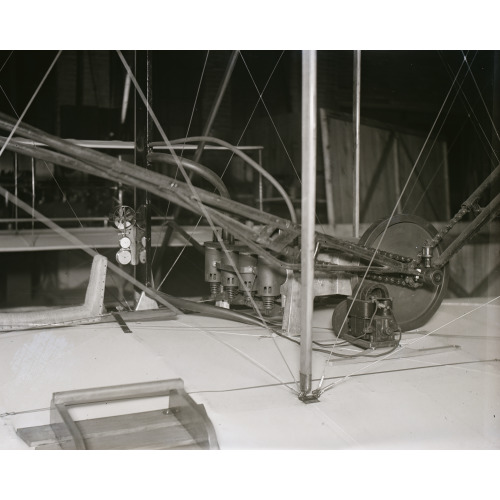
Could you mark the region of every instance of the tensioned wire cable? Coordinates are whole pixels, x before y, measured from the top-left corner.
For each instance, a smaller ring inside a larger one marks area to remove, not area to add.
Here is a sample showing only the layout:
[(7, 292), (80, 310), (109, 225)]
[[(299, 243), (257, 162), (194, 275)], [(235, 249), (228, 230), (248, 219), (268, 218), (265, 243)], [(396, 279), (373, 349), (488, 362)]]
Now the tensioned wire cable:
[[(282, 57), (283, 51), (274, 66), (266, 82), (262, 91), (259, 95), (259, 98), (256, 103), (239, 138), (236, 144), (236, 148), (239, 146), (250, 123), (257, 108), (260, 100), (268, 85)], [(176, 263), (188, 245), (184, 245), (176, 260), (172, 265), (161, 282), (158, 288), (162, 285), (172, 271)], [(228, 168), (232, 159), (235, 155), (234, 151), (233, 151), (220, 177), (222, 179)], [(201, 215), (194, 228), (195, 231), (203, 218)]]
[[(442, 160), (434, 171), (433, 175), (422, 192), (422, 194), (417, 202), (413, 205), (412, 212), (415, 213), (424, 199), (427, 193), (434, 181), (437, 176), (440, 172), (445, 162), (446, 161)], [(452, 150), (457, 142), (459, 136), (465, 127), (467, 119), (462, 125), (451, 143), (447, 148), (447, 154)]]
[[(190, 119), (188, 124), (186, 136), (188, 136), (196, 108), (197, 103), (207, 64), (210, 51), (207, 51), (199, 81), (194, 101), (191, 112)], [(162, 280), (159, 286), (155, 287), (159, 290), (164, 282), (167, 278), (170, 273), (183, 253), (188, 244), (186, 243), (180, 252), (177, 258), (165, 276)], [(166, 220), (171, 203), (169, 199), (165, 213), (165, 220)], [(185, 147), (185, 143), (182, 148), (180, 153), (180, 157), (183, 158)], [(152, 264), (154, 261), (155, 257), (158, 247), (155, 248), (152, 258)], [(178, 169), (177, 168), (174, 178), (177, 178)], [(198, 227), (199, 222), (203, 219), (200, 217), (196, 227)]]
[[(480, 121), (471, 103), (463, 90), (461, 90), (463, 100), (466, 111), (472, 115), (474, 119), (472, 122), (480, 140), (487, 154), (493, 153), (496, 162), (500, 161), (490, 139), (481, 125)], [(464, 57), (474, 84), (492, 126), (493, 131), (498, 139), (500, 140), (499, 134), (494, 123), (476, 79), (472, 70), (472, 66), (475, 58), (469, 63), (465, 53)], [(451, 69), (448, 63), (447, 65), (441, 55), (441, 61), (449, 73), (451, 73)], [(491, 160), (493, 159), (490, 155)]]
[[(276, 374), (270, 370), (253, 358), (240, 349), (227, 342), (220, 338), (219, 338), (210, 331), (198, 325), (197, 324), (195, 328), (211, 338), (224, 345), (237, 353), (245, 359), (259, 368), (276, 380), (295, 393), (299, 393), (289, 385), (291, 384), (282, 381)], [(297, 383), (295, 379), (292, 374), (292, 378), (294, 379), (295, 384)]]
[[(222, 249), (225, 253), (238, 278), (239, 282), (243, 284), (243, 280), (226, 246), (218, 233), (212, 220), (204, 205), (201, 201), (192, 183), (176, 153), (166, 135), (154, 112), (151, 108), (130, 67), (120, 51), (116, 51), (121, 60), (148, 112), (151, 118), (155, 124), (163, 140), (172, 154), (177, 160), (177, 165), (190, 189), (193, 194), (193, 198), (209, 223), (220, 244)], [(289, 366), (274, 337), (272, 337), (275, 345), (279, 352), (286, 366), (295, 382), (298, 388), (298, 382), (296, 381), (292, 371)], [(264, 328), (268, 329), (264, 319), (250, 294), (250, 301), (253, 301), (253, 306), (258, 314)], [(270, 331), (270, 336), (272, 336), (272, 331)]]
[[(192, 122), (196, 108), (197, 103), (207, 64), (210, 51), (207, 51), (203, 66), (200, 77), (196, 93), (192, 108), (187, 130), (186, 136), (188, 137)], [(184, 143), (179, 156), (182, 158), (183, 156), (186, 143)], [(168, 215), (168, 211), (171, 203), (169, 199), (167, 206), (166, 215)], [(177, 179), (178, 170), (177, 168), (174, 178)], [(152, 259), (154, 262), (154, 254)], [(156, 255), (156, 248), (154, 253)]]
[[(500, 136), (492, 117), (489, 111), (487, 106), (480, 89), (473, 72), (472, 71), (467, 60), (466, 54), (462, 51), (462, 53), (465, 59), (466, 63), (469, 68), (472, 78), (482, 102), (496, 136), (499, 141), (500, 141)], [(497, 160), (498, 162), (498, 158), (496, 158)]]
[[(374, 375), (382, 375), (390, 373), (398, 373), (410, 371), (414, 371), (447, 367), (482, 373), (485, 372), (463, 367), (465, 365), (488, 363), (498, 363), (500, 360), (495, 358), (490, 359), (466, 361), (452, 363), (433, 364), (422, 366), (416, 366), (412, 367), (363, 373), (353, 375), (353, 377), (358, 377)], [(256, 385), (222, 389), (210, 389), (189, 391), (188, 394), (228, 393), (249, 390), (269, 388), (290, 384), (292, 382), (277, 383)], [(26, 410), (6, 412), (0, 414), (0, 418), (37, 412), (50, 411), (50, 407), (39, 408)], [(342, 376), (326, 377), (327, 380), (337, 379), (341, 379)], [(313, 379), (314, 382), (319, 379)]]
[[(66, 202), (78, 223), (82, 228), (84, 227), (80, 219), (76, 213), (66, 194), (62, 188), (45, 160), (42, 160), (46, 168)], [(8, 102), (13, 112), (18, 120), (17, 126), (21, 121), (27, 110), (24, 111), (21, 117), (18, 114), (14, 106), (6, 93), (1, 85), (0, 86), (1, 90)], [(44, 81), (53, 67), (57, 59), (63, 51), (59, 51), (54, 61), (50, 67), (47, 74), (45, 76), (40, 85), (43, 84)], [(126, 307), (130, 310), (132, 309), (125, 298)], [(112, 273), (111, 278), (118, 287), (114, 276)], [(31, 102), (41, 87), (39, 86), (35, 94), (32, 98)], [(97, 253), (99, 253), (96, 247), (92, 249)], [(37, 146), (33, 141), (32, 146), (36, 148)], [(6, 61), (0, 70), (1, 71), (5, 65), (7, 61)], [(7, 146), (7, 140), (3, 148)], [(12, 55), (13, 50), (10, 55)]]
[[(0, 151), (0, 157), (1, 157), (7, 146), (10, 141), (15, 133), (19, 125), (37, 96), (44, 83), (51, 72), (57, 61), (62, 52), (63, 51), (58, 51), (54, 59), (45, 73), (41, 81), (35, 90), (20, 116), (17, 113), (5, 92), (2, 90), (10, 105), (17, 117), (18, 118), (16, 123), (13, 127), (4, 144)], [(6, 61), (0, 70), (1, 71), (5, 65), (7, 61)], [(12, 55), (12, 51), (9, 57)]]
[[(158, 289), (161, 287), (170, 274), (187, 247), (186, 243), (181, 250), (174, 263), (173, 263), (158, 287)], [(240, 137), (235, 146), (238, 147), (247, 129), (258, 106), (259, 101), (258, 99)], [(261, 94), (262, 95), (271, 79), (281, 59), (283, 52), (282, 52), (268, 78), (263, 90)], [(226, 172), (235, 154), (233, 151), (220, 177), (222, 179)], [(194, 228), (195, 231), (201, 222), (204, 216), (200, 216)], [(185, 145), (187, 141), (182, 142), (184, 139), (180, 139), (181, 143)], [(201, 86), (201, 80), (200, 83)]]
[[(458, 85), (453, 98), (450, 103), (446, 112), (437, 131), (434, 135), (432, 142), (428, 149), (426, 157), (420, 168), (416, 173), (414, 181), (406, 196), (406, 200), (402, 206), (402, 211), (404, 212), (413, 192), (430, 156), (440, 134), (456, 100), (469, 73), (469, 69), (468, 68)], [(458, 80), (458, 76), (465, 61), (464, 61), (457, 72), (457, 73), (453, 82)], [(430, 182), (422, 194), (425, 195), (428, 188), (429, 190)], [(422, 153), (425, 147), (425, 143), (422, 149)], [(476, 53), (473, 59), (475, 59), (477, 53)], [(453, 88), (454, 83), (452, 85)]]
[(54, 59), (46, 72), (43, 77), (41, 81), (35, 90), (32, 96), (28, 102), (24, 110), (13, 127), (4, 144), (0, 150), (0, 158), (4, 151), (24, 117), (33, 102), (38, 94), (45, 81), (51, 72), (60, 55), (63, 51), (58, 51)]
[(14, 52), (13, 50), (12, 50), (2, 65), (0, 69), (0, 73), (2, 71), (9, 60)]
[[(491, 141), (490, 140), (484, 130), (475, 111), (463, 89), (463, 85), (468, 74), (470, 73), (485, 109), (492, 124), (495, 133), (498, 138), (498, 133), (492, 119), (472, 70), (472, 66), (477, 56), (477, 51), (469, 64), (467, 55), (462, 52), (463, 56), (467, 66), (468, 70), (459, 86), (457, 93), (453, 101), (454, 102), (460, 93), (464, 101), (464, 105), (468, 113), (468, 117), (464, 122), (457, 134), (449, 149), (451, 149), (456, 142), (461, 132), (472, 115), (474, 119), (472, 123), (480, 141), (487, 155), (492, 159), (489, 153), (493, 153), (497, 162), (499, 161)], [(444, 163), (442, 162), (435, 171), (425, 190), (416, 204), (413, 210), (415, 211), (422, 201), (433, 180)], [(441, 61), (452, 77), (453, 75), (452, 70), (445, 62), (441, 54), (440, 55)], [(408, 203), (410, 195), (408, 195), (407, 200), (404, 205)], [(450, 108), (446, 116), (448, 116), (451, 110), (451, 105)]]
[[(262, 104), (269, 118), (278, 138), (298, 180), (302, 187), (302, 181), (287, 149), (281, 136), (275, 123), (263, 98), (260, 92), (253, 76), (248, 65), (244, 58), (242, 53), (240, 52), (241, 59), (244, 63), (248, 73), (256, 90), (259, 95), (259, 100)], [(316, 212), (315, 217), (323, 232), (325, 232), (323, 227)], [(281, 60), (283, 52), (280, 57)]]
[[(431, 335), (445, 327), (450, 325), (476, 311), (499, 299), (500, 299), (500, 295), (475, 308), (448, 322), (420, 337), (411, 341), (392, 352), (369, 364), (364, 366), (357, 370), (343, 377), (339, 380), (326, 386), (322, 389), (318, 388), (318, 395), (322, 394), (326, 391), (347, 380), (351, 377), (362, 372), (371, 367), (383, 361), (397, 352), (398, 353), (416, 343)], [(322, 378), (324, 380), (324, 374)]]
[(375, 251), (372, 256), (365, 272), (357, 288), (353, 299), (336, 336), (335, 342), (325, 363), (320, 381), (316, 392), (322, 394), (327, 388), (322, 389), (322, 386), (329, 361), (330, 362), (333, 351), (340, 337), (340, 333), (344, 327), (345, 323), (358, 295), (360, 290), (373, 263), (374, 258), (382, 243), (392, 220), (414, 173), (422, 155), (438, 122), (439, 119), (455, 85), (459, 74), (466, 61), (463, 61), (458, 71), (435, 119), (427, 137), (417, 158), (414, 165), (398, 198), (377, 245)]
[[(282, 51), (275, 64), (263, 88), (259, 93), (259, 96), (255, 105), (239, 138), (235, 146), (239, 146), (249, 126), (258, 107), (259, 103), (267, 88), (282, 58), (284, 51)], [(234, 156), (234, 153), (232, 153), (222, 173), (221, 177), (223, 177), (227, 170), (231, 161)], [(240, 57), (243, 59), (241, 51), (239, 51)]]
[[(63, 190), (50, 168), (45, 160), (42, 161), (46, 168), (48, 172), (51, 176), (57, 187), (65, 200), (78, 223), (83, 229), (83, 225), (81, 221), (72, 206), (66, 194)], [(0, 89), (3, 93), (7, 100), (13, 112), (18, 119), (20, 118), (15, 108), (5, 92), (2, 86), (0, 84)], [(38, 147), (33, 141), (29, 141), (34, 148)]]

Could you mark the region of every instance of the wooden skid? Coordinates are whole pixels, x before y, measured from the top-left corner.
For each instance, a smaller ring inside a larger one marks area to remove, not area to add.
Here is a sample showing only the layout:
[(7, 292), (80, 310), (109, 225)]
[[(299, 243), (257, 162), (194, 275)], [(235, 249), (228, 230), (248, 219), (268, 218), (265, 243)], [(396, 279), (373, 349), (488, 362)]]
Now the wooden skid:
[[(140, 449), (170, 450), (177, 449), (199, 449), (203, 447), (197, 444), (195, 440), (175, 416), (176, 409), (167, 409), (78, 421), (76, 422), (84, 438), (87, 449), (94, 450), (117, 450)], [(17, 433), (29, 446), (34, 447), (38, 450), (61, 449), (51, 425), (46, 425), (30, 428), (18, 429)]]

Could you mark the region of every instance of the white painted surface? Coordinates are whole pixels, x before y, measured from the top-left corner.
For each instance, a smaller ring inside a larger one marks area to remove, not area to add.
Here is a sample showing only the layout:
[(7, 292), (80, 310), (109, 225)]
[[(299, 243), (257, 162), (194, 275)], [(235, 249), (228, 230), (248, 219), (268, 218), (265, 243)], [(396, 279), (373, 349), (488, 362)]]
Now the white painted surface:
[[(294, 387), (293, 378), (298, 379), (299, 347), (283, 338), (268, 338), (265, 330), (221, 320), (192, 315), (170, 321), (128, 323), (133, 334), (125, 334), (117, 324), (98, 325), (2, 334), (0, 340), (0, 449), (22, 449), (27, 447), (15, 435), (15, 428), (48, 423), (50, 399), (53, 392), (180, 377), (195, 400), (204, 405), (213, 423), (222, 449), (498, 449), (500, 445), (500, 361), (500, 323), (500, 306), (497, 302), (472, 311), (487, 300), (447, 301), (423, 330), (403, 335), (403, 343), (407, 348), (382, 361), (341, 360), (325, 363), (328, 355), (313, 352), (313, 389), (324, 373), (326, 385), (337, 377), (353, 376), (323, 394), (319, 403), (304, 405), (283, 381)], [(330, 311), (319, 311), (314, 318), (314, 338), (325, 341), (332, 339), (328, 327)]]

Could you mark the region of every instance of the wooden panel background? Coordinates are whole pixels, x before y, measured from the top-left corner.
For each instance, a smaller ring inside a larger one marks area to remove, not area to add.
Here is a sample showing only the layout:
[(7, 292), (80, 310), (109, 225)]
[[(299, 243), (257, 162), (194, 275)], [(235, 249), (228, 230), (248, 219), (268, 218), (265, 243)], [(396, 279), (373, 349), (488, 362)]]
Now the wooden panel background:
[[(399, 194), (406, 182), (425, 141), (423, 137), (362, 123), (360, 134), (360, 222), (369, 222), (390, 215), (396, 204)], [(404, 194), (397, 212), (412, 213), (431, 221), (446, 220), (448, 213), (445, 148), (444, 141), (436, 141), (432, 148), (427, 148), (421, 158)], [(330, 143), (330, 160), (332, 168), (332, 184), (334, 203), (335, 223), (352, 223), (353, 199), (353, 122), (328, 115), (328, 135)]]

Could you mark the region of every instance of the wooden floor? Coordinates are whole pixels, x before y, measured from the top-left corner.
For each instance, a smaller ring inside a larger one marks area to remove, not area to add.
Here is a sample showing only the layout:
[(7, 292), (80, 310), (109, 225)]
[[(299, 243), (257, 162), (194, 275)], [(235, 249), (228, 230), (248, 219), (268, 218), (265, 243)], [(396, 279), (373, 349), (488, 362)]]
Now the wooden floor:
[[(500, 299), (484, 305), (489, 299), (446, 300), (431, 321), (420, 330), (402, 335), (402, 348), (386, 359), (373, 360), (330, 358), (324, 353), (313, 353), (313, 388), (324, 375), (323, 386), (338, 383), (320, 397), (320, 402), (307, 405), (299, 401), (295, 392), (299, 369), (299, 347), (286, 339), (271, 337), (262, 329), (217, 319), (185, 314), (174, 320), (151, 322), (128, 322), (131, 333), (125, 333), (117, 323), (0, 334), (0, 450), (28, 448), (16, 433), (17, 428), (48, 424), (50, 418), (48, 409), (53, 392), (182, 377), (186, 390), (196, 402), (203, 404), (214, 426), (221, 449), (454, 449), (500, 449)], [(331, 312), (326, 310), (315, 313), (314, 339), (328, 341), (333, 338), (328, 328)], [(82, 419), (108, 416), (118, 412), (112, 406), (78, 408), (74, 418)], [(155, 410), (134, 401), (124, 411)]]

